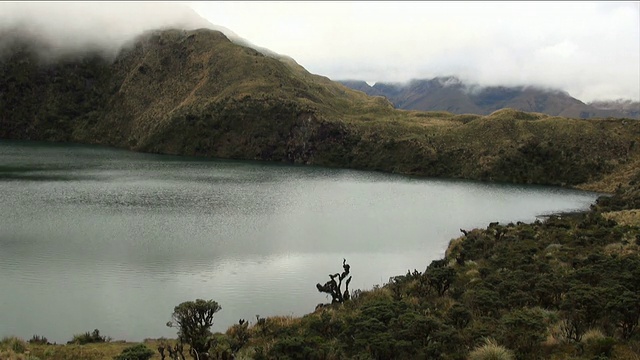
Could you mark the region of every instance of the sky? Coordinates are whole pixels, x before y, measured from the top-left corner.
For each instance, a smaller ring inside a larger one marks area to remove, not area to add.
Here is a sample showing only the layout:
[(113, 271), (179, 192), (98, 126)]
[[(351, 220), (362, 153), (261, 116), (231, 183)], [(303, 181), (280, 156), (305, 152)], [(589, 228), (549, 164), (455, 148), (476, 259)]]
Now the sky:
[(100, 47), (114, 54), (124, 43), (143, 31), (161, 27), (179, 27), (187, 29), (206, 27), (225, 30), (228, 36), (238, 36), (254, 44), (291, 57), (311, 72), (337, 80), (355, 79), (370, 82), (402, 82), (439, 76), (456, 76), (467, 83), (482, 85), (531, 85), (564, 90), (582, 101), (625, 99), (640, 100), (640, 2), (505, 2), (421, 1), (399, 2), (367, 1), (251, 1), (150, 2), (136, 3), (84, 2), (0, 2), (0, 31), (27, 24), (31, 30), (59, 50), (75, 51), (86, 46)]
[(456, 76), (464, 81), (485, 85), (533, 85), (563, 89), (581, 100), (629, 98), (638, 101), (640, 97), (640, 2), (451, 2), (421, 1), (400, 2), (366, 1), (308, 1), (288, 2), (194, 2), (189, 5), (209, 21), (230, 29), (253, 43), (292, 57), (309, 71), (336, 80), (355, 79), (370, 82), (402, 82), (415, 78), (431, 78), (437, 76)]

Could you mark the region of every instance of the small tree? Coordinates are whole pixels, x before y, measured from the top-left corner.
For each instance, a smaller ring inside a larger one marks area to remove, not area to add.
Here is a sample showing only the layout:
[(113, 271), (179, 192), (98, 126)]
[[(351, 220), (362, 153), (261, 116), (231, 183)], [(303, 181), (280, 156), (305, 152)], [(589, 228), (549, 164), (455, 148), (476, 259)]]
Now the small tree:
[(450, 287), (454, 281), (456, 276), (455, 270), (447, 265), (447, 261), (443, 259), (441, 260), (434, 260), (427, 268), (424, 274), (428, 280), (429, 286), (436, 291), (438, 295), (442, 297)]
[(178, 340), (182, 343), (188, 343), (191, 347), (191, 354), (194, 359), (207, 359), (209, 350), (213, 344), (214, 339), (210, 330), (214, 322), (214, 314), (222, 309), (218, 303), (212, 300), (206, 300), (198, 299), (195, 301), (184, 302), (174, 308), (172, 316), (172, 321), (168, 322), (167, 326), (172, 327), (176, 326), (178, 329)]
[[(348, 287), (350, 282), (352, 278), (350, 275), (346, 282), (346, 288), (343, 294), (341, 290), (342, 281), (349, 275), (350, 271), (350, 265), (346, 263), (346, 259), (343, 259), (343, 271), (340, 275), (339, 273), (329, 275), (330, 280), (323, 285), (322, 286), (319, 282), (316, 286), (319, 292), (329, 293), (332, 297), (332, 303), (342, 303), (350, 299), (350, 295)], [(338, 278), (338, 282), (336, 282), (335, 278)]]

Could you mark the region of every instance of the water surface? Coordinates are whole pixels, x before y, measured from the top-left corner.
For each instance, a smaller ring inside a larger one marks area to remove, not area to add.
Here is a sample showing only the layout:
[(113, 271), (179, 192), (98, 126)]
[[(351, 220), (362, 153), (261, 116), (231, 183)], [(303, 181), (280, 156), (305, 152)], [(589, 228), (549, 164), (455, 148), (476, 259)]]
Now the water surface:
[(597, 194), (550, 187), (492, 184), (464, 181), (434, 180), (380, 173), (240, 161), (214, 160), (144, 154), (100, 147), (7, 141), (0, 142), (0, 336), (15, 335), (29, 339), (34, 333), (60, 343), (71, 339), (72, 335), (97, 328), (106, 336), (133, 341), (163, 336), (175, 338), (175, 330), (165, 326), (175, 305), (195, 298), (215, 299), (222, 306), (213, 329), (221, 332), (241, 318), (255, 322), (255, 315), (302, 315), (313, 310), (316, 304), (330, 300), (315, 289), (315, 284), (327, 282), (329, 273), (340, 272), (343, 257), (352, 265), (352, 288), (369, 289), (409, 270), (424, 270), (432, 260), (442, 257), (450, 239), (460, 236), (460, 228), (486, 227), (489, 222), (533, 221), (540, 214), (587, 209)]

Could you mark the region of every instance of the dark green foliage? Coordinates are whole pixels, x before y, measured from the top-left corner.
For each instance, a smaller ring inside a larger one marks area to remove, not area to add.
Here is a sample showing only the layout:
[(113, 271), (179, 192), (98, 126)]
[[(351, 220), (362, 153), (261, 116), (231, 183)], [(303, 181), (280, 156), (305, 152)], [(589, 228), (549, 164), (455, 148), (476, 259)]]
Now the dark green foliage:
[(617, 342), (614, 338), (608, 337), (603, 338), (590, 340), (586, 342), (585, 349), (585, 353), (591, 355), (595, 359), (608, 359), (612, 356), (613, 349)]
[(169, 322), (167, 326), (176, 326), (178, 329), (178, 340), (182, 343), (190, 344), (191, 350), (197, 354), (191, 354), (195, 358), (199, 358), (206, 355), (213, 344), (214, 340), (211, 328), (214, 322), (214, 314), (222, 309), (218, 303), (212, 300), (197, 299), (196, 301), (190, 301), (184, 302), (174, 308), (172, 316), (173, 322)]
[(541, 313), (534, 309), (520, 308), (510, 312), (502, 317), (500, 321), (501, 333), (501, 339), (500, 343), (509, 344), (510, 349), (516, 350), (517, 354), (521, 354), (534, 357), (539, 348), (539, 344), (546, 338), (546, 332), (547, 326)]
[(456, 272), (453, 268), (448, 266), (446, 260), (434, 260), (428, 267), (425, 272), (425, 276), (427, 277), (429, 285), (439, 296), (443, 296), (449, 289), (451, 285), (454, 281), (456, 276)]
[(37, 335), (33, 335), (31, 339), (28, 342), (31, 344), (49, 344), (48, 340), (46, 337)]
[(633, 292), (626, 289), (623, 287), (619, 286), (615, 288), (610, 288), (611, 292), (606, 307), (607, 312), (611, 316), (610, 320), (614, 321), (615, 325), (620, 329), (623, 339), (630, 339), (632, 334), (634, 333), (640, 320), (640, 296), (638, 292)]
[(241, 319), (238, 324), (234, 325), (227, 330), (229, 345), (231, 352), (235, 354), (248, 342), (250, 338), (250, 334), (248, 330), (248, 322), (243, 319)]
[(123, 350), (121, 354), (115, 357), (114, 356), (114, 360), (148, 360), (154, 355), (153, 351), (143, 344), (139, 344), (134, 346), (129, 347)]
[(74, 335), (73, 339), (67, 343), (73, 343), (83, 345), (83, 344), (108, 342), (112, 339), (108, 337), (100, 335), (100, 331), (95, 328), (93, 332), (87, 332), (83, 334), (78, 334)]
[(458, 303), (455, 303), (448, 312), (446, 316), (446, 321), (458, 329), (462, 329), (466, 328), (473, 319), (473, 315), (470, 310), (463, 305)]
[(323, 342), (321, 338), (311, 337), (282, 337), (275, 342), (269, 352), (270, 358), (293, 360), (316, 360), (326, 359), (325, 355), (327, 351), (322, 345)]

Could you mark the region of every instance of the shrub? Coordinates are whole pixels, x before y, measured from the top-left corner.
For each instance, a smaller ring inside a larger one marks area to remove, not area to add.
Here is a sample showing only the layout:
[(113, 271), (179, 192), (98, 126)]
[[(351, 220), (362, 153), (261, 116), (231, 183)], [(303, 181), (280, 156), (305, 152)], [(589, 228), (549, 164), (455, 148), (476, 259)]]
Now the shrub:
[(469, 353), (468, 360), (513, 360), (514, 356), (512, 352), (506, 348), (499, 345), (494, 339), (486, 338), (484, 344), (476, 348)]
[(143, 344), (138, 344), (124, 349), (121, 354), (114, 357), (114, 360), (148, 360), (154, 355), (153, 351)]
[(210, 330), (214, 322), (214, 314), (222, 309), (220, 305), (214, 300), (208, 300), (198, 299), (195, 301), (184, 302), (175, 307), (172, 316), (173, 322), (168, 322), (167, 326), (171, 327), (175, 324), (178, 328), (178, 335), (180, 342), (186, 343), (191, 346), (192, 351), (196, 352), (198, 357), (206, 355), (213, 344), (214, 339)]
[(94, 329), (94, 332), (86, 332), (83, 334), (75, 334), (72, 340), (67, 343), (73, 343), (77, 344), (82, 345), (90, 343), (98, 343), (111, 342), (111, 337), (101, 336), (98, 329)]
[(612, 355), (613, 349), (617, 342), (614, 338), (608, 337), (595, 338), (585, 339), (587, 334), (583, 337), (583, 341), (585, 345), (585, 352), (596, 357), (603, 357), (608, 358)]
[(20, 354), (24, 353), (27, 349), (27, 344), (21, 339), (14, 336), (10, 337), (4, 337), (0, 343), (1, 347), (14, 352), (18, 354)]
[(513, 349), (517, 349), (518, 353), (532, 354), (538, 349), (541, 342), (545, 340), (547, 327), (544, 321), (543, 315), (536, 309), (523, 308), (514, 310), (504, 316), (500, 321), (502, 332), (501, 337), (505, 343)]
[(49, 343), (47, 338), (43, 336), (35, 335), (33, 335), (31, 339), (28, 342), (31, 344), (40, 344), (45, 345)]

